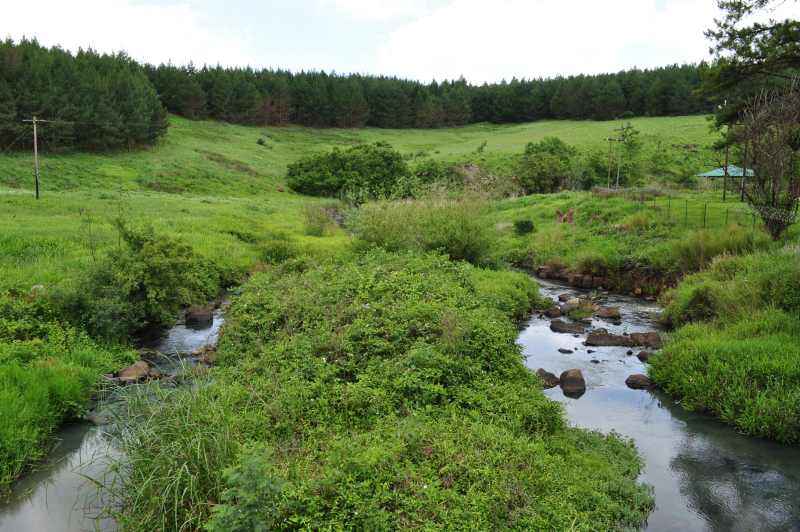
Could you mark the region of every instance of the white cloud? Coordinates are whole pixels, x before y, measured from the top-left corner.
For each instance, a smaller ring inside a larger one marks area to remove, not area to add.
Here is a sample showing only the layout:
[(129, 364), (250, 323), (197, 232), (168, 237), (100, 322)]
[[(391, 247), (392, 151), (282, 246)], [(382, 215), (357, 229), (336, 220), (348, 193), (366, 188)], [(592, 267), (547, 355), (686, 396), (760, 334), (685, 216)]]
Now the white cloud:
[(24, 36), (37, 38), (41, 44), (49, 46), (58, 45), (73, 51), (90, 47), (103, 52), (125, 51), (133, 58), (155, 63), (171, 61), (180, 65), (188, 62), (231, 65), (257, 64), (257, 59), (248, 53), (250, 38), (245, 35), (218, 27), (213, 21), (205, 20), (186, 2), (163, 5), (132, 0), (83, 0), (76, 2), (57, 0), (38, 0), (25, 2), (13, 1), (13, 7), (4, 6), (0, 18), (0, 36), (18, 39)]
[(401, 1), (393, 0), (317, 0), (317, 9), (332, 9), (337, 13), (358, 21), (387, 21), (402, 18), (421, 16), (427, 12), (427, 0), (405, 0)]
[(614, 71), (626, 68), (659, 66), (677, 62), (694, 62), (707, 57), (709, 44), (702, 33), (713, 23), (717, 10), (713, 1), (681, 0), (617, 0), (613, 1), (581, 0), (452, 0), (449, 4), (392, 31), (377, 50), (380, 70), (418, 79), (452, 79), (462, 75), (472, 82), (498, 81), (502, 78), (552, 76), (560, 74), (594, 73)]

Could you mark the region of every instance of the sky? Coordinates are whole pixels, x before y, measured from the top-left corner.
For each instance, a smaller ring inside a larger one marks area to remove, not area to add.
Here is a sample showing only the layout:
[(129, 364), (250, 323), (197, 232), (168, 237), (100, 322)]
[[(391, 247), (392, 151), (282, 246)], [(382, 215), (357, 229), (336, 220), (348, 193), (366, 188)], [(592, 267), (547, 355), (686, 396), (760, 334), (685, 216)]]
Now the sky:
[[(610, 72), (636, 67), (643, 68), (708, 59), (709, 42), (702, 34), (719, 14), (715, 0), (300, 0), (289, 1), (237, 0), (0, 0), (0, 38), (36, 37), (42, 45), (57, 45), (73, 51), (90, 47), (103, 52), (125, 51), (136, 60), (152, 63), (166, 62), (261, 67), (395, 75), (423, 81), (464, 78), (472, 83), (495, 82), (505, 79)], [(800, 18), (800, 3), (789, 0), (771, 16)]]

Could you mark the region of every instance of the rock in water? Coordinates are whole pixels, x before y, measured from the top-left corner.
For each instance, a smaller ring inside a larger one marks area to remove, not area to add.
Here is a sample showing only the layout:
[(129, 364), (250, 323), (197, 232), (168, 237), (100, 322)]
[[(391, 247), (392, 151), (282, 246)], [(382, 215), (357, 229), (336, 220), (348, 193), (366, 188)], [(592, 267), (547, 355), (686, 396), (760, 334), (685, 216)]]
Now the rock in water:
[(637, 357), (640, 361), (644, 363), (648, 363), (649, 360), (652, 354), (652, 353), (645, 351), (640, 351), (637, 355)]
[(120, 371), (118, 375), (119, 381), (123, 384), (127, 384), (139, 382), (147, 378), (150, 373), (150, 365), (143, 361), (139, 361)]
[(584, 326), (578, 323), (568, 323), (561, 320), (553, 320), (550, 324), (550, 329), (554, 332), (560, 333), (579, 334), (583, 333), (585, 329)]
[(620, 309), (616, 307), (600, 307), (597, 311), (595, 315), (599, 318), (608, 320), (617, 321), (621, 319)]
[(634, 345), (630, 337), (611, 334), (605, 329), (600, 328), (593, 331), (587, 336), (586, 345), (591, 346), (620, 346), (629, 347)]
[(543, 369), (542, 367), (537, 370), (537, 374), (543, 382), (544, 389), (552, 388), (559, 385), (560, 379), (554, 374)]
[(562, 313), (559, 307), (555, 306), (552, 307), (544, 311), (544, 315), (548, 317), (549, 318), (556, 318), (561, 317)]
[(567, 397), (578, 398), (584, 394), (586, 390), (586, 385), (585, 380), (580, 369), (570, 369), (563, 372), (560, 376), (560, 384), (563, 392)]
[(193, 306), (186, 310), (185, 317), (185, 322), (187, 326), (194, 328), (206, 328), (211, 326), (213, 322), (213, 312), (214, 308), (213, 305), (207, 305), (205, 306)]
[(628, 377), (625, 382), (628, 387), (634, 389), (645, 389), (650, 388), (653, 384), (651, 379), (647, 375), (641, 374), (635, 374)]
[(662, 346), (661, 338), (658, 332), (645, 332), (643, 333), (631, 333), (630, 337), (634, 345), (639, 345), (648, 347), (652, 349), (660, 349)]
[(558, 296), (558, 300), (561, 302), (566, 302), (571, 299), (573, 298), (573, 296), (567, 293), (563, 293)]
[(563, 354), (571, 354), (575, 351), (565, 348), (559, 348), (558, 351)]

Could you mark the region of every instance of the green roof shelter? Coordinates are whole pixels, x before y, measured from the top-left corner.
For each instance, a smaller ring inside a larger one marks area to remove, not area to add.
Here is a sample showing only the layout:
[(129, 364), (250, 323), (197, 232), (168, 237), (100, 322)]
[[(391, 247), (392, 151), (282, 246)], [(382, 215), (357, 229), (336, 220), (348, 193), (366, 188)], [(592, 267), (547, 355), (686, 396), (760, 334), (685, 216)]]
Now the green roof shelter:
[[(725, 175), (725, 167), (720, 167), (711, 171), (699, 174), (695, 177), (719, 178), (723, 178)], [(728, 177), (742, 177), (745, 171), (740, 167), (733, 165), (728, 165)], [(752, 169), (747, 169), (746, 174), (747, 177), (753, 177), (754, 173)]]

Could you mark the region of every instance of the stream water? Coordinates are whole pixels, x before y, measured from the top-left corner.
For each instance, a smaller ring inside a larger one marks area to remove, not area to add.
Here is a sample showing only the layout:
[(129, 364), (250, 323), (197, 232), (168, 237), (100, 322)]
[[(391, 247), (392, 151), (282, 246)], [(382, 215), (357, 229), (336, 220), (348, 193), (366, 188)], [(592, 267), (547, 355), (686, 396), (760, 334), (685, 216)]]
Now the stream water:
[[(110, 429), (103, 419), (114, 419), (107, 414), (119, 403), (119, 398), (113, 395), (92, 408), (91, 416), (101, 424), (85, 421), (68, 423), (56, 434), (57, 443), (44, 462), (38, 465), (15, 485), (10, 501), (0, 506), (0, 532), (74, 532), (116, 530), (114, 520), (98, 518), (103, 508), (103, 501), (99, 500), (95, 482), (103, 482), (121, 453), (114, 445), (114, 439), (109, 435)], [(145, 346), (163, 354), (150, 361), (165, 375), (176, 375), (185, 364), (195, 363), (185, 355), (205, 346), (215, 345), (223, 319), (222, 309), (216, 309), (210, 326), (197, 329), (180, 323)]]
[[(582, 369), (587, 385), (586, 393), (577, 399), (566, 398), (559, 387), (544, 391), (548, 396), (563, 403), (569, 422), (575, 426), (605, 432), (614, 431), (634, 440), (644, 463), (641, 480), (654, 487), (656, 506), (648, 521), (647, 531), (767, 531), (800, 532), (800, 448), (780, 445), (766, 440), (748, 437), (706, 415), (688, 412), (658, 391), (634, 390), (626, 387), (625, 380), (631, 374), (647, 372), (644, 365), (624, 347), (585, 347), (585, 334), (578, 336), (551, 332), (548, 318), (533, 317), (519, 336), (528, 367), (534, 371), (541, 367), (557, 375), (568, 368)], [(617, 326), (602, 320), (592, 320), (592, 327), (602, 327), (613, 333), (657, 330), (659, 308), (652, 304), (628, 297), (608, 295), (602, 304), (621, 308), (622, 324)], [(581, 291), (539, 280), (544, 295), (556, 301), (559, 294), (579, 295)], [(558, 349), (574, 350), (572, 354), (562, 354)]]

